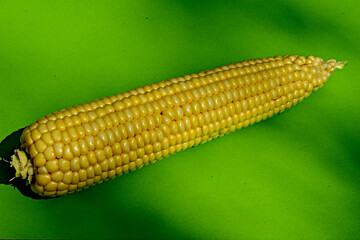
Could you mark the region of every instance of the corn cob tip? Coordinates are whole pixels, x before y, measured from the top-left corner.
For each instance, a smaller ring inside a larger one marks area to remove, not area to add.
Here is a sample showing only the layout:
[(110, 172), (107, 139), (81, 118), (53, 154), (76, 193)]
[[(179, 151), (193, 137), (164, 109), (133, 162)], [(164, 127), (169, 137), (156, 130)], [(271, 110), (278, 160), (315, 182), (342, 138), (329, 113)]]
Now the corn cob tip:
[(335, 68), (339, 69), (343, 69), (345, 65), (346, 65), (348, 61), (339, 61), (338, 63), (337, 61)]
[(343, 69), (345, 65), (348, 61), (338, 61), (334, 59), (330, 59), (326, 61), (325, 64), (330, 65), (331, 68), (334, 68), (331, 70), (335, 71), (337, 69)]
[(30, 159), (29, 159), (24, 151), (16, 149), (11, 157), (10, 164), (10, 166), (15, 168), (15, 175), (11, 180), (15, 178), (20, 177), (23, 179), (27, 179), (27, 182), (30, 184), (32, 180), (34, 173), (33, 165), (32, 164)]

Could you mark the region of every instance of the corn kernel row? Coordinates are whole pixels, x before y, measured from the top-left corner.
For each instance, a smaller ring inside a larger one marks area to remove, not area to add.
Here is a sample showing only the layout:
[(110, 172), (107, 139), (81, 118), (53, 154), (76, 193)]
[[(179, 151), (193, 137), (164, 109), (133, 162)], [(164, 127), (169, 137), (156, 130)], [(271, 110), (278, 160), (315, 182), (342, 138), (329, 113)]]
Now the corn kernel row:
[[(52, 162), (48, 162), (46, 168), (52, 170), (51, 179), (46, 175), (38, 175), (37, 182), (35, 186), (36, 191), (43, 191), (50, 195), (61, 194), (88, 187), (102, 182), (117, 175), (121, 175), (137, 168), (141, 168), (145, 165), (149, 164), (175, 153), (208, 141), (221, 136), (248, 126), (272, 116), (274, 114), (281, 112), (303, 100), (304, 96), (300, 94), (296, 99), (289, 99), (279, 106), (273, 100), (270, 104), (271, 106), (269, 110), (254, 116), (254, 115), (247, 116), (242, 112), (227, 119), (214, 124), (204, 125), (201, 130), (198, 126), (195, 130), (183, 134), (169, 135), (169, 138), (164, 138), (161, 142), (157, 142), (154, 146), (150, 144), (145, 147), (143, 151), (137, 148), (137, 152), (142, 152), (142, 153), (129, 158), (129, 155), (114, 155), (98, 164), (93, 154), (90, 154), (91, 164), (87, 161), (86, 156), (72, 159), (71, 163), (68, 161), (60, 160), (60, 172), (57, 167), (51, 166)], [(80, 169), (80, 166), (87, 169)], [(88, 179), (94, 179), (93, 181)]]
[[(236, 114), (231, 117), (228, 116), (230, 111), (228, 110), (223, 112), (228, 112), (225, 117), (219, 117), (213, 121), (209, 118), (204, 122), (206, 118), (201, 114), (198, 115), (199, 122), (203, 122), (201, 128), (196, 125), (189, 126), (190, 134), (186, 133), (178, 139), (174, 136), (169, 134), (180, 134), (184, 132), (185, 128), (180, 128), (174, 131), (161, 133), (157, 136), (153, 142), (148, 142), (147, 146), (137, 146), (135, 138), (130, 139), (130, 142), (124, 139), (113, 148), (116, 154), (127, 153), (122, 155), (123, 165), (129, 164), (129, 160), (133, 162), (137, 161), (137, 166), (142, 166), (139, 162), (138, 158), (142, 158), (146, 154), (148, 155), (154, 153), (155, 155), (162, 150), (165, 150), (172, 147), (177, 143), (179, 144), (196, 139), (209, 135), (213, 133), (217, 134), (217, 132), (229, 127), (233, 124), (233, 119), (234, 117), (234, 123), (242, 122), (252, 118), (253, 124), (257, 116), (261, 116), (257, 118), (259, 122), (263, 118), (262, 113), (266, 113), (271, 109), (276, 109), (276, 101), (272, 101), (265, 106), (259, 105), (259, 113), (255, 107), (252, 111), (241, 112), (241, 104), (237, 112), (235, 106), (241, 102), (236, 102), (233, 108), (234, 113), (239, 113), (241, 114)], [(85, 178), (86, 173), (91, 173), (86, 177), (93, 177), (93, 167), (89, 167), (90, 163), (99, 171), (95, 171), (100, 175), (104, 171), (108, 170), (108, 162), (106, 159), (112, 158), (113, 154), (112, 148), (102, 146), (98, 148), (103, 150), (95, 150), (95, 152), (89, 152), (89, 157), (82, 155), (79, 159), (80, 152), (75, 153), (76, 158), (72, 155), (66, 158), (69, 160), (72, 159), (71, 162), (61, 158), (60, 161), (53, 160), (46, 163), (46, 169), (50, 171), (51, 175), (51, 182), (47, 183), (40, 181), (38, 185), (43, 184), (46, 190), (51, 190), (51, 187), (56, 185), (55, 183), (59, 182), (62, 171), (66, 173), (63, 180), (65, 183), (69, 183), (69, 175), (73, 175), (73, 172), (80, 171), (80, 180)], [(107, 134), (99, 134), (102, 136), (104, 144), (108, 142), (105, 138)], [(300, 94), (294, 94), (298, 97), (304, 95), (304, 89), (301, 94), (301, 91), (298, 91)], [(114, 170), (116, 164), (110, 164), (110, 170)], [(169, 149), (170, 153), (175, 152), (176, 146), (172, 149)], [(73, 182), (73, 184), (78, 182), (76, 174)], [(281, 102), (283, 106), (287, 106), (283, 98)], [(226, 130), (222, 132), (222, 134), (226, 133)], [(199, 144), (195, 140), (195, 145)], [(62, 186), (61, 191), (65, 190)], [(183, 122), (180, 119), (178, 123)], [(89, 168), (86, 170), (80, 168)], [(289, 96), (293, 95), (289, 92)], [(48, 155), (46, 159), (50, 159)], [(178, 150), (181, 150), (178, 145)], [(120, 167), (119, 162), (117, 167)], [(207, 121), (209, 124), (205, 125)], [(228, 109), (226, 106), (224, 109)], [(290, 100), (292, 101), (293, 96)], [(50, 187), (45, 187), (49, 185)]]
[[(292, 65), (288, 65), (274, 72), (270, 70), (268, 75), (263, 73), (256, 76), (247, 75), (243, 78), (234, 78), (229, 81), (225, 80), (206, 85), (205, 88), (199, 87), (184, 92), (184, 94), (173, 95), (173, 98), (169, 97), (162, 100), (160, 96), (156, 97), (159, 101), (148, 102), (139, 106), (140, 111), (137, 110), (137, 107), (127, 108), (122, 112), (118, 113), (122, 121), (131, 120), (132, 116), (137, 117), (143, 115), (150, 114), (154, 111), (162, 111), (166, 108), (178, 105), (182, 106), (185, 104), (193, 101), (193, 99), (197, 99), (202, 96), (211, 96), (234, 86), (237, 87), (241, 87), (245, 84), (246, 85), (253, 84), (244, 88), (244, 91), (240, 91), (240, 97), (247, 97), (251, 91), (256, 94), (257, 88), (260, 91), (267, 91), (269, 87), (280, 84), (279, 82), (275, 83), (273, 79), (264, 82), (263, 84), (259, 83), (255, 85), (256, 81), (261, 81), (263, 78), (268, 80), (269, 76), (276, 77), (281, 75), (281, 71), (284, 72), (288, 71), (290, 72), (287, 76), (283, 76), (280, 83), (285, 83), (294, 79), (297, 72), (290, 74), (293, 69)], [(99, 117), (105, 116), (107, 114), (112, 113), (116, 110), (120, 110), (124, 108), (118, 106), (121, 101), (115, 101), (114, 106), (106, 105), (104, 109), (100, 108), (93, 112), (80, 112), (79, 115), (68, 116), (56, 120), (52, 120), (38, 124), (37, 122), (28, 129), (34, 128), (35, 134), (44, 133), (52, 129), (57, 128), (63, 129), (67, 127), (76, 126), (88, 121), (92, 121)], [(25, 137), (27, 133), (34, 134), (27, 130), (24, 133)], [(311, 78), (311, 73), (308, 73), (307, 78)], [(226, 93), (229, 98), (230, 95), (229, 90)], [(224, 98), (224, 94), (219, 96)], [(265, 74), (265, 77), (260, 76)], [(299, 68), (297, 65), (295, 69)], [(36, 128), (32, 126), (38, 126)]]
[[(255, 61), (246, 61), (235, 64), (227, 65), (220, 68), (217, 68), (196, 74), (187, 75), (183, 77), (176, 78), (148, 85), (144, 87), (140, 87), (135, 90), (106, 98), (99, 99), (92, 102), (61, 110), (53, 114), (50, 114), (38, 120), (37, 123), (43, 123), (50, 119), (69, 117), (78, 114), (78, 113), (92, 111), (98, 108), (102, 108), (106, 105), (111, 105), (113, 102), (125, 99), (124, 103), (121, 106), (126, 107), (139, 104), (140, 100), (144, 101), (144, 97), (143, 99), (136, 98), (135, 96), (150, 92), (154, 90), (160, 89), (163, 96), (167, 94), (167, 91), (171, 93), (173, 91), (171, 87), (165, 88), (170, 85), (173, 85), (178, 88), (182, 88), (184, 90), (189, 89), (187, 85), (183, 83), (198, 77), (201, 84), (207, 84), (206, 76), (212, 74), (215, 81), (223, 80), (229, 77), (248, 74), (266, 69), (274, 68), (283, 65), (282, 57), (278, 56), (274, 58), (268, 58), (258, 59)], [(291, 63), (297, 60), (297, 56), (288, 56), (287, 62)], [(151, 100), (153, 94), (149, 94), (147, 101)], [(37, 127), (37, 124), (35, 124), (29, 128)], [(180, 82), (180, 86), (174, 85)], [(215, 74), (220, 72), (220, 76)]]

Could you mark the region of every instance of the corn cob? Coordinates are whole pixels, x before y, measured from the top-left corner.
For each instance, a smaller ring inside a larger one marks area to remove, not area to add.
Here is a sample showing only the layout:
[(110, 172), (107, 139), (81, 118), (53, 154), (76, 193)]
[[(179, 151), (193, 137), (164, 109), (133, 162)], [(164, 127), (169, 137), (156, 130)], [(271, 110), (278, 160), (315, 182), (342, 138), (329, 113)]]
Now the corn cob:
[(59, 196), (82, 190), (142, 167), (180, 151), (203, 143), (269, 118), (294, 106), (323, 85), (337, 68), (342, 69), (346, 62), (338, 62), (332, 59), (325, 62), (320, 58), (311, 56), (284, 55), (240, 62), (201, 72), (151, 84), (117, 95), (64, 109), (45, 116), (24, 129), (20, 139), (21, 147), (11, 158), (11, 164), (16, 170), (16, 176), (26, 179), (35, 193), (44, 196)]

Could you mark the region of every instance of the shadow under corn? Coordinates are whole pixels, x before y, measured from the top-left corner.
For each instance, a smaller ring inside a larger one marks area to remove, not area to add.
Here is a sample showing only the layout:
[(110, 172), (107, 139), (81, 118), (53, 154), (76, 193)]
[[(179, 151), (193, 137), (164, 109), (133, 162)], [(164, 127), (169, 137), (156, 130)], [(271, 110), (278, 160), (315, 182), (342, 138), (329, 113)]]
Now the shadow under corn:
[(15, 149), (20, 149), (20, 137), (24, 129), (24, 127), (12, 133), (3, 140), (0, 144), (0, 157), (3, 159), (0, 162), (0, 184), (10, 185), (18, 189), (24, 196), (29, 197), (35, 199), (50, 199), (48, 198), (42, 197), (36, 194), (31, 190), (30, 185), (26, 185), (26, 181), (20, 178), (13, 178), (15, 175), (15, 168), (11, 167), (9, 162), (8, 162), (13, 154)]

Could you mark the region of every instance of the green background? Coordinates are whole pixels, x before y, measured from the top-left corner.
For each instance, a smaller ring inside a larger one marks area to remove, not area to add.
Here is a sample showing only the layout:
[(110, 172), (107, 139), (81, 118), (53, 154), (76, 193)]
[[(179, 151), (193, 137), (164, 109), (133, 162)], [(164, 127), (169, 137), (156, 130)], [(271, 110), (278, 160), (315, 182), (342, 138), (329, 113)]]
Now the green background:
[(320, 90), (288, 112), (204, 145), (184, 151), (154, 164), (93, 188), (65, 197), (48, 200), (37, 200), (26, 197), (9, 185), (0, 184), (0, 238), (142, 238), (179, 239), (190, 238), (213, 239), (360, 239), (360, 129), (359, 125), (360, 109), (360, 44), (360, 1), (190, 1), (131, 1), (0, 1), (0, 140), (44, 115), (59, 109), (128, 90), (142, 85), (247, 59), (289, 54), (310, 55), (349, 61), (344, 70), (338, 70)]

